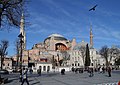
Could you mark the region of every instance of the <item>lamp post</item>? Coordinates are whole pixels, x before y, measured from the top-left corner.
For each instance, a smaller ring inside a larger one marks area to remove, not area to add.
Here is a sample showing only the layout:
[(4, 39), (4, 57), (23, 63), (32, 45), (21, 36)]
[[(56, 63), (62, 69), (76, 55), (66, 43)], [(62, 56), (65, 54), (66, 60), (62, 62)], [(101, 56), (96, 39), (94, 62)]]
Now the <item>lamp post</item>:
[(20, 40), (20, 81), (22, 81), (22, 55), (23, 51), (22, 53), (23, 49), (23, 45), (22, 47), (23, 41), (24, 40), (22, 40), (24, 36), (23, 36), (21, 32), (18, 36)]
[(1, 64), (1, 70), (2, 68), (2, 59), (3, 61), (2, 56), (2, 45), (0, 43), (0, 52), (1, 60), (0, 58)]
[(28, 69), (29, 67), (29, 59), (30, 61), (29, 53), (29, 49), (28, 52)]
[(59, 60), (59, 51), (57, 51), (58, 62), (57, 62), (59, 67), (60, 66), (61, 66), (59, 62), (60, 58)]

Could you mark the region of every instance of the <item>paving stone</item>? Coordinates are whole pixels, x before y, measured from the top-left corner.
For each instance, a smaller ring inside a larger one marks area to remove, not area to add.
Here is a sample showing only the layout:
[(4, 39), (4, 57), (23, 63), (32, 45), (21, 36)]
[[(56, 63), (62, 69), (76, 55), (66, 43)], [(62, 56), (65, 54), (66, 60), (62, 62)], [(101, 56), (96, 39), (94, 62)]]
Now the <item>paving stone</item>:
[[(89, 73), (85, 72), (84, 73), (80, 73), (76, 74), (71, 72), (66, 72), (66, 74), (64, 75), (59, 74), (61, 73), (54, 73), (56, 74), (52, 73), (46, 74), (47, 73), (43, 74), (41, 75), (43, 76), (37, 76), (29, 77), (29, 81), (30, 85), (117, 85), (115, 84), (111, 84), (113, 83), (117, 83), (120, 79), (120, 72), (116, 72), (118, 73), (114, 72), (112, 73), (112, 77), (108, 77), (107, 75), (108, 75), (107, 73), (103, 74), (99, 74), (98, 72), (94, 73), (94, 76), (93, 77), (89, 77)], [(4, 85), (20, 85), (20, 83), (18, 79), (14, 80), (11, 82)], [(24, 85), (28, 85), (26, 83), (26, 81)]]

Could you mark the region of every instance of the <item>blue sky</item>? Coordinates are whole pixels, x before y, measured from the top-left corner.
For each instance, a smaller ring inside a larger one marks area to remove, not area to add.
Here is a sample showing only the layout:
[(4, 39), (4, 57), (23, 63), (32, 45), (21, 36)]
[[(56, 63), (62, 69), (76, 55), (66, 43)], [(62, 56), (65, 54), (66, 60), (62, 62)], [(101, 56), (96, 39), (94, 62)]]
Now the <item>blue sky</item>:
[[(25, 30), (26, 28), (27, 45), (27, 49), (31, 49), (34, 43), (35, 44), (41, 42), (43, 42), (46, 37), (53, 33), (57, 33), (62, 35), (69, 40), (71, 40), (75, 37), (78, 43), (82, 41), (83, 40), (89, 43), (89, 37), (90, 24), (91, 22), (93, 31), (94, 39), (94, 46), (96, 49), (100, 49), (102, 46), (107, 45), (110, 47), (110, 46), (115, 45), (120, 45), (120, 9), (119, 11), (120, 5), (119, 6), (120, 1), (118, 0), (33, 0), (26, 6), (28, 6), (27, 8), (30, 15), (30, 16), (26, 18), (26, 21), (28, 21), (32, 24), (30, 26), (26, 25)], [(15, 54), (15, 44), (14, 46), (15, 40), (19, 37), (17, 37), (19, 34), (19, 29), (15, 28), (14, 27), (14, 31), (12, 28), (9, 32), (5, 30), (1, 31), (0, 32), (0, 40), (9, 40), (8, 55), (12, 55)], [(95, 11), (87, 11), (96, 4), (98, 5)]]

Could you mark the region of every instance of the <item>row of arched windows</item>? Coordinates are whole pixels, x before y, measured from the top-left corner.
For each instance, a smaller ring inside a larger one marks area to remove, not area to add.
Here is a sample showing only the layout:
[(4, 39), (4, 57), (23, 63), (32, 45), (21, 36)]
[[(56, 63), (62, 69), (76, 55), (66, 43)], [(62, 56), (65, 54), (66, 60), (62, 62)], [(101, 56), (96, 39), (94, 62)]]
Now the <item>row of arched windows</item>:
[(38, 67), (43, 71), (50, 71), (50, 66), (42, 66), (44, 67), (40, 66)]
[(72, 57), (72, 60), (78, 60), (79, 62), (80, 58), (81, 57)]
[(73, 62), (72, 66), (80, 66), (80, 64), (79, 63), (75, 63), (75, 65)]

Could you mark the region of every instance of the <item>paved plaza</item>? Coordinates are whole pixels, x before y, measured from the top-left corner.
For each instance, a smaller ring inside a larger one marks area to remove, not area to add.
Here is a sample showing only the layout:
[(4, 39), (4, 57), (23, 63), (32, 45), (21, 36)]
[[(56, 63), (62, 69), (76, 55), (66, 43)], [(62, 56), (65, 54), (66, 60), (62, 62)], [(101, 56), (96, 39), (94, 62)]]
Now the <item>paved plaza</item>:
[[(93, 77), (89, 77), (89, 73), (86, 72), (82, 73), (78, 73), (66, 72), (66, 74), (65, 75), (61, 75), (61, 74), (57, 72), (55, 73), (44, 73), (40, 76), (39, 76), (36, 74), (29, 75), (29, 81), (30, 85), (117, 85), (117, 83), (120, 79), (120, 71), (115, 71), (113, 72), (112, 73), (112, 77), (108, 77), (108, 75), (109, 74), (105, 73), (104, 74), (96, 72)], [(9, 83), (4, 84), (6, 85), (20, 85), (20, 83), (18, 77), (13, 77), (9, 78)], [(24, 85), (27, 85), (25, 81)]]

